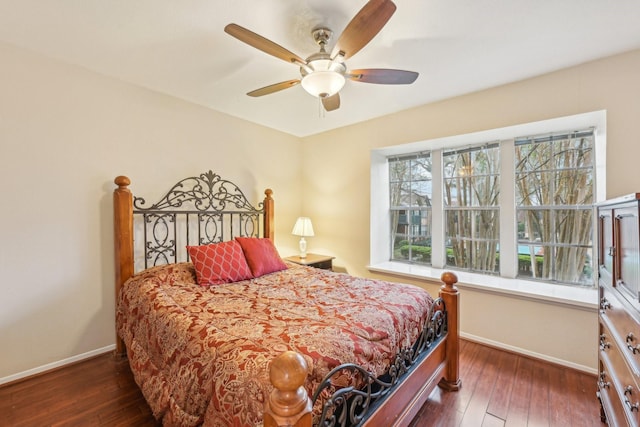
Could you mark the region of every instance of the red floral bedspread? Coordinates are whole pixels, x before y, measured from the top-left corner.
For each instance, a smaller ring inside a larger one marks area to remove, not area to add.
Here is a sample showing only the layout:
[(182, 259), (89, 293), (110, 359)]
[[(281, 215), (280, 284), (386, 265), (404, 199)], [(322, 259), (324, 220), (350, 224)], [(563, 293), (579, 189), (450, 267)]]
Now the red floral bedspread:
[(261, 424), (265, 401), (271, 389), (268, 377), (268, 363), (285, 350), (294, 350), (303, 354), (309, 365), (309, 376), (306, 386), (310, 394), (330, 369), (342, 363), (356, 363), (379, 376), (385, 372), (399, 349), (409, 346), (416, 340), (432, 301), (428, 293), (418, 287), (356, 277), (290, 264), (290, 269), (249, 280), (207, 288), (196, 285), (193, 267), (189, 262), (151, 268), (131, 278), (124, 286), (117, 307), (117, 331), (126, 344), (131, 367), (137, 381), (155, 416), (168, 426), (255, 426)]

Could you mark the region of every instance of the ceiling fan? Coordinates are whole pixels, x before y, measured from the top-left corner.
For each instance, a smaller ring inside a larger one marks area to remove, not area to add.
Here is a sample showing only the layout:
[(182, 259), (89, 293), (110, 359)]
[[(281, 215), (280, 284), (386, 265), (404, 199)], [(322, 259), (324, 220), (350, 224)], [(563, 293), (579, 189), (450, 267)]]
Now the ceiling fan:
[(338, 109), (340, 105), (339, 92), (343, 87), (347, 79), (359, 82), (381, 84), (411, 84), (418, 78), (418, 72), (390, 69), (362, 69), (348, 70), (344, 61), (358, 52), (375, 37), (395, 12), (397, 6), (390, 0), (370, 0), (354, 17), (348, 24), (334, 46), (331, 55), (325, 50), (333, 32), (325, 27), (315, 28), (311, 33), (321, 50), (304, 59), (281, 46), (245, 28), (233, 23), (229, 24), (224, 28), (225, 32), (245, 43), (277, 58), (300, 67), (301, 78), (280, 82), (251, 91), (247, 95), (257, 97), (280, 91), (300, 84), (310, 94), (320, 99), (325, 110), (330, 111)]

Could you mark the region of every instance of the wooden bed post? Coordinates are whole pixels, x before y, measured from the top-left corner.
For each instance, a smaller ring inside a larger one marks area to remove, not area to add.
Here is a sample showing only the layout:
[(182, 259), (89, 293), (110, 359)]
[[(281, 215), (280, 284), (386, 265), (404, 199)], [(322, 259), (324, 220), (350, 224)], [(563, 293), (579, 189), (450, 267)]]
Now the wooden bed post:
[(448, 328), (448, 336), (446, 342), (446, 357), (447, 361), (445, 369), (444, 376), (439, 383), (440, 387), (448, 391), (456, 391), (460, 389), (461, 385), (461, 381), (459, 375), (459, 292), (455, 284), (458, 280), (457, 276), (451, 272), (445, 272), (441, 275), (441, 279), (444, 283), (441, 287), (440, 292), (440, 296), (444, 301), (447, 312)]
[[(114, 207), (114, 237), (115, 259), (115, 281), (116, 303), (121, 287), (127, 279), (133, 275), (134, 268), (133, 249), (133, 200), (131, 191), (127, 188), (130, 183), (130, 179), (125, 176), (117, 176), (114, 181), (118, 187), (114, 191), (113, 199)], [(124, 355), (126, 350), (124, 343), (118, 335), (116, 330), (116, 355)]]
[(272, 241), (274, 240), (274, 233), (275, 229), (274, 224), (274, 200), (272, 197), (273, 191), (270, 189), (266, 189), (264, 193), (265, 193), (265, 197), (263, 203), (264, 211), (264, 215), (263, 219), (264, 223), (264, 233), (263, 237), (268, 238)]
[(270, 365), (270, 380), (274, 388), (266, 404), (264, 416), (264, 427), (312, 427), (312, 403), (304, 387), (308, 371), (307, 364), (303, 356), (293, 351), (286, 351), (274, 359)]

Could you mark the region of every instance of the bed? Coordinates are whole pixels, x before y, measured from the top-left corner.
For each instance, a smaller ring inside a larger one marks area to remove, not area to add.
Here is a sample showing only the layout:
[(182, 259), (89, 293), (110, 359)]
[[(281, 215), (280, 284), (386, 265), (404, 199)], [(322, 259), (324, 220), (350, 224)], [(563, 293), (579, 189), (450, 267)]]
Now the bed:
[(131, 194), (128, 177), (116, 177), (114, 195), (114, 223), (116, 274), (116, 314), (117, 354), (127, 356), (135, 378), (156, 418), (168, 426), (257, 426), (368, 425), (373, 426), (408, 425), (436, 385), (453, 392), (461, 386), (458, 371), (458, 294), (455, 274), (445, 272), (439, 297), (435, 299), (419, 287), (359, 277), (284, 262), (274, 247), (274, 202), (271, 189), (265, 190), (265, 198), (255, 208), (235, 184), (210, 171), (178, 181), (160, 200), (147, 207), (145, 199)]

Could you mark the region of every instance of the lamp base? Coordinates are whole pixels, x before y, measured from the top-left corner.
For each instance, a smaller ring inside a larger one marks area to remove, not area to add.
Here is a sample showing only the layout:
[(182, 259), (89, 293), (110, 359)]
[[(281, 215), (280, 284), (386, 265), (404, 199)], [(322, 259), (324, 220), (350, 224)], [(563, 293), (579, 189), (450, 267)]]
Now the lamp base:
[(303, 236), (300, 240), (299, 243), (299, 248), (300, 252), (299, 257), (302, 258), (306, 258), (307, 254), (306, 250), (307, 248), (307, 243)]

